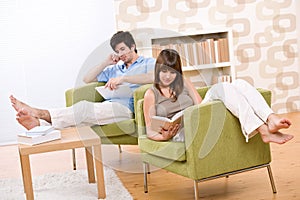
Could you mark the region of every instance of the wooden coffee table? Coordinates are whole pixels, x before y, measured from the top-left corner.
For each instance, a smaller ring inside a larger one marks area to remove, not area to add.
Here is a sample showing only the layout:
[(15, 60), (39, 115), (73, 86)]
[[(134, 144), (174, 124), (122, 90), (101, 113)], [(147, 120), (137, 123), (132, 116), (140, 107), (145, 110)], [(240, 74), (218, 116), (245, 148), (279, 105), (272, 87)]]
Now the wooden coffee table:
[[(61, 131), (61, 139), (33, 146), (20, 144), (18, 145), (21, 165), (23, 180), (24, 190), (26, 194), (26, 200), (33, 200), (34, 198), (32, 183), (32, 180), (30, 164), (29, 155), (54, 151), (66, 150), (70, 149), (81, 148), (85, 147), (88, 176), (88, 182), (93, 183), (97, 182), (98, 198), (105, 198), (106, 196), (104, 181), (103, 167), (102, 163), (101, 154), (101, 141), (98, 135), (89, 127), (80, 127), (76, 128), (68, 128)], [(93, 157), (95, 162), (96, 180), (95, 179), (94, 166)]]

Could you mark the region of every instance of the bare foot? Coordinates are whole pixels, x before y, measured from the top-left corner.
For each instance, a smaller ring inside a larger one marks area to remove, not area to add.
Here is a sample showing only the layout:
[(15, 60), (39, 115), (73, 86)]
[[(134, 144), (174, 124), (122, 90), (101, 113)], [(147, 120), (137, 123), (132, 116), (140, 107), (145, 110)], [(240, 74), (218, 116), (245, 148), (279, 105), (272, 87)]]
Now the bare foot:
[(277, 131), (278, 132), (270, 132), (268, 126), (264, 124), (258, 128), (259, 133), (260, 132), (263, 142), (267, 143), (271, 143), (283, 144), (287, 142), (293, 138), (294, 137), (293, 135), (285, 134), (282, 133)]
[(293, 138), (294, 137), (293, 135), (285, 134), (284, 134), (280, 132), (275, 132), (277, 133), (272, 133), (268, 135), (262, 135), (261, 133), (261, 137), (262, 139), (265, 143), (269, 143), (271, 142), (279, 144), (283, 144), (287, 142)]
[(282, 118), (275, 114), (270, 114), (272, 115), (269, 115), (267, 123), (269, 131), (272, 133), (274, 133), (279, 132), (277, 131), (283, 128), (289, 128), (291, 124), (291, 121), (285, 118)]
[(28, 113), (28, 111), (24, 109), (21, 109), (17, 114), (17, 121), (28, 130), (40, 125), (39, 119), (35, 117), (34, 117)]
[(23, 109), (25, 109), (28, 114), (34, 116), (32, 117), (37, 117), (38, 115), (37, 110), (22, 102), (17, 99), (12, 95), (9, 97), (12, 104), (12, 107), (18, 112), (19, 112)]

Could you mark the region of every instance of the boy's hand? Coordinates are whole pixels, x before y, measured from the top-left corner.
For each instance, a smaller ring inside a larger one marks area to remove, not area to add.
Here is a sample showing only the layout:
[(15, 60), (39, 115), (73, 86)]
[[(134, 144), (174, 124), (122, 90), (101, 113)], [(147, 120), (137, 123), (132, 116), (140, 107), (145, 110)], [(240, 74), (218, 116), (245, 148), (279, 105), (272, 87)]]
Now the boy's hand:
[(108, 89), (113, 90), (117, 89), (118, 85), (122, 84), (123, 82), (123, 77), (121, 76), (122, 77), (118, 77), (109, 79), (109, 81), (105, 84), (105, 88), (110, 88)]
[(117, 55), (113, 53), (111, 54), (107, 57), (106, 62), (105, 60), (107, 67), (109, 65), (113, 65), (117, 63), (120, 59), (118, 55), (117, 57)]

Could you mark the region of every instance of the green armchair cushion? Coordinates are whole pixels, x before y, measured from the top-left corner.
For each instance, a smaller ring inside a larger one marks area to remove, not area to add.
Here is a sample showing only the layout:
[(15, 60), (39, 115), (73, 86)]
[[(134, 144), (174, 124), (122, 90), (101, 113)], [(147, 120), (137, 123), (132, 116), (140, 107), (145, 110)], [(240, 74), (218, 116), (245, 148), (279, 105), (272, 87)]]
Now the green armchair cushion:
[(105, 83), (101, 82), (92, 82), (94, 83), (90, 83), (83, 86), (70, 89), (65, 92), (66, 105), (67, 107), (71, 106), (76, 103), (80, 101), (84, 100), (92, 102), (100, 102), (104, 100), (104, 99), (95, 89), (95, 87), (105, 85)]
[(97, 132), (100, 137), (112, 137), (119, 136), (127, 134), (128, 135), (134, 134), (136, 129), (135, 128), (135, 120), (133, 119), (129, 119), (131, 120), (126, 120), (118, 122), (112, 124), (102, 125), (101, 126), (97, 125), (92, 126), (92, 129)]
[(142, 152), (146, 152), (154, 155), (162, 157), (167, 159), (179, 161), (185, 161), (186, 159), (185, 150), (185, 146), (184, 142), (171, 142), (165, 141), (157, 142), (149, 139), (145, 136), (141, 136), (140, 138), (139, 136), (140, 149)]

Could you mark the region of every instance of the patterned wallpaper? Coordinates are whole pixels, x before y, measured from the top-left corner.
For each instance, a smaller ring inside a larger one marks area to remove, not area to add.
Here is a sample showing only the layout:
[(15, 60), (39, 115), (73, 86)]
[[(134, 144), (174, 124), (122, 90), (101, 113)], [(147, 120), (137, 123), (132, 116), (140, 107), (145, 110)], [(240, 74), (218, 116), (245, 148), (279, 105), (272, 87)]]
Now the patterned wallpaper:
[(300, 92), (299, 87), (300, 83), (299, 76), (298, 53), (296, 19), (296, 0), (206, 0), (115, 0), (116, 24), (118, 30), (134, 30), (144, 28), (161, 28), (179, 32), (197, 31), (214, 29), (216, 27), (227, 27), (233, 30), (233, 49), (236, 74), (237, 78), (245, 79), (255, 86), (270, 89), (273, 95), (272, 104), (274, 111), (281, 113), (300, 110)]

